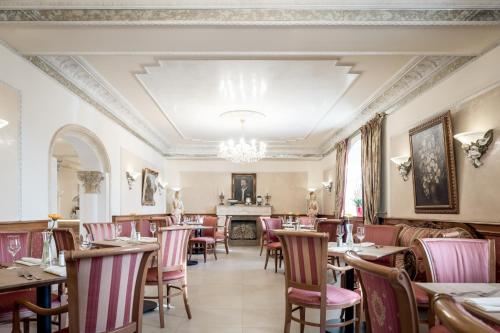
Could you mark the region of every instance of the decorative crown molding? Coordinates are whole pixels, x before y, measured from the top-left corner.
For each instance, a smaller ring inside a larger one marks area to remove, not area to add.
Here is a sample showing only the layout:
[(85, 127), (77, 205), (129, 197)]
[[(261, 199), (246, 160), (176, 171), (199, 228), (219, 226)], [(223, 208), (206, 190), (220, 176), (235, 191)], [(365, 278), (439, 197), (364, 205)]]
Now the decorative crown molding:
[(351, 121), (349, 126), (345, 127), (341, 130), (334, 133), (332, 137), (323, 144), (321, 150), (324, 156), (328, 155), (334, 148), (336, 142), (354, 132), (365, 122), (378, 113), (390, 113), (399, 108), (432, 87), (475, 57), (471, 56), (426, 56), (419, 59), (411, 68), (404, 73), (394, 82), (374, 98), (361, 107), (357, 117)]
[(110, 118), (160, 153), (164, 155), (168, 148), (168, 144), (163, 139), (141, 114), (103, 82), (97, 78), (97, 74), (93, 73), (75, 58), (71, 56), (26, 56), (26, 58), (42, 70), (85, 101)]
[(172, 25), (350, 25), (354, 24), (359, 25), (479, 25), (498, 24), (500, 20), (500, 10), (495, 9), (330, 9), (241, 8), (151, 8), (117, 9), (103, 8), (93, 9), (84, 8), (80, 9), (0, 9), (0, 21), (23, 22), (29, 21), (61, 23), (106, 24)]

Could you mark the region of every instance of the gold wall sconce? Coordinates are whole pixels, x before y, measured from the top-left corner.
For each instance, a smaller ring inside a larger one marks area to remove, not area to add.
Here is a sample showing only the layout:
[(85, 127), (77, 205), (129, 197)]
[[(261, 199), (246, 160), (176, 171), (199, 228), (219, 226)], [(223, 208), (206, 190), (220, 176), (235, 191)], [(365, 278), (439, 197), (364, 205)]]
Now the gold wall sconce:
[(487, 152), (489, 146), (493, 140), (493, 130), (491, 129), (487, 131), (469, 132), (460, 133), (455, 135), (454, 134), (454, 138), (460, 142), (461, 146), (465, 153), (467, 158), (471, 160), (472, 163), (475, 168), (479, 168), (484, 163), (480, 161), (481, 157)]
[(126, 173), (126, 177), (128, 184), (129, 190), (132, 190), (133, 186), (133, 184), (137, 179), (140, 175), (140, 173), (139, 172), (131, 171), (127, 171)]
[(332, 191), (333, 183), (332, 181), (324, 181), (326, 182), (322, 182), (323, 188), (329, 191), (330, 192)]
[(396, 157), (392, 157), (391, 160), (395, 165), (396, 163), (399, 173), (404, 181), (408, 181), (408, 175), (411, 169), (412, 165), (411, 157), (409, 156), (400, 156)]

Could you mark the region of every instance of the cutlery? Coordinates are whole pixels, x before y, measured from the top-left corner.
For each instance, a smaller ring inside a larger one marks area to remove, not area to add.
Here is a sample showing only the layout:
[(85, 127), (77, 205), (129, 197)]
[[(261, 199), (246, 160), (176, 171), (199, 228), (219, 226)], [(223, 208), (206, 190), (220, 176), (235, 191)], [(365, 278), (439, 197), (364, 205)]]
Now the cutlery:
[(23, 277), (28, 280), (32, 280), (33, 278), (32, 276), (27, 274), (28, 273), (23, 272), (19, 271), (21, 272), (18, 272), (18, 276), (21, 277)]
[(499, 289), (495, 289), (487, 292), (479, 291), (474, 291), (456, 292), (451, 292), (450, 295), (455, 296), (478, 295), (476, 296), (485, 297), (491, 296), (493, 295), (500, 291)]

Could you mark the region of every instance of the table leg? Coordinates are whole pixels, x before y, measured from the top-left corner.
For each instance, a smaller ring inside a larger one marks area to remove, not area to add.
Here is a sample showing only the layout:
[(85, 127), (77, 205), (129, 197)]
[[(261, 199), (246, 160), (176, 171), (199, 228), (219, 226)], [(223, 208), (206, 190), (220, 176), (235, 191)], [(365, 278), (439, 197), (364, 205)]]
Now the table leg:
[[(355, 278), (354, 269), (349, 269), (351, 270), (346, 271), (344, 277), (344, 284), (342, 287), (350, 290), (354, 290), (355, 284)], [(338, 328), (328, 328), (327, 331), (329, 333), (354, 333), (354, 324), (351, 324), (344, 327)], [(349, 307), (344, 310), (344, 321), (348, 321), (354, 318), (354, 307)], [(329, 320), (329, 322), (338, 324), (339, 320), (333, 319), (334, 320)]]
[[(50, 285), (46, 286), (36, 287), (36, 302), (39, 307), (46, 308), (51, 308), (51, 286)], [(37, 332), (51, 332), (52, 329), (51, 324), (51, 316), (37, 315)]]

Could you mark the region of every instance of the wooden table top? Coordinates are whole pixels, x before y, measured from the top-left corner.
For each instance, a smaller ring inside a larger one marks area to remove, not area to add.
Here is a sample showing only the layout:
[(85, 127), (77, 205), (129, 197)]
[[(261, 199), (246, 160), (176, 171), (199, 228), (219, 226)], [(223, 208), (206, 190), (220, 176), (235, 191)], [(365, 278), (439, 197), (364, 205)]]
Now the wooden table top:
[[(464, 301), (468, 298), (491, 297), (500, 297), (500, 283), (418, 283), (416, 284), (431, 295), (438, 294), (447, 294), (453, 297), (456, 301), (461, 303), (468, 311), (479, 317), (494, 323), (500, 325), (500, 312), (487, 312), (465, 302)], [(487, 293), (489, 294), (486, 296), (477, 295), (480, 293)]]
[[(140, 242), (142, 241), (136, 241), (120, 239), (111, 239), (109, 240), (94, 241), (93, 240), (92, 245), (96, 247), (121, 247), (131, 245), (143, 244), (147, 244), (154, 243), (150, 241), (146, 241)], [(151, 236), (146, 238), (151, 239)]]
[[(20, 290), (39, 287), (48, 285), (57, 284), (66, 281), (66, 277), (63, 277), (56, 275), (44, 272), (43, 269), (38, 266), (34, 266), (28, 267), (18, 265), (18, 268), (12, 269), (0, 269), (0, 292), (7, 292)], [(30, 273), (40, 278), (39, 280), (35, 279), (29, 280), (22, 276), (18, 276), (19, 271)]]
[[(407, 247), (391, 246), (378, 246), (360, 247), (358, 251), (358, 249), (355, 244), (353, 251), (360, 257), (367, 260), (374, 260), (379, 259), (386, 256), (391, 255), (402, 252), (409, 249)], [(347, 246), (337, 247), (336, 242), (329, 242), (328, 247), (328, 254), (331, 256), (336, 256), (343, 257), (347, 250)]]

